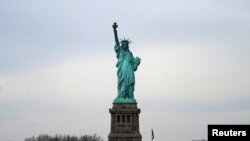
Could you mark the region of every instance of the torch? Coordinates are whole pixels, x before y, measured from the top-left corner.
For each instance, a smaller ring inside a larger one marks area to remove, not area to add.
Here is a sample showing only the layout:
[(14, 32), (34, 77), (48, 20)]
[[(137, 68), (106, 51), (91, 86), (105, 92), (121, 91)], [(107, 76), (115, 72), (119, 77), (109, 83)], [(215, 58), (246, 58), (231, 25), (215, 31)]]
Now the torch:
[(111, 26), (115, 29), (118, 27), (117, 22), (118, 21), (114, 21), (113, 25)]

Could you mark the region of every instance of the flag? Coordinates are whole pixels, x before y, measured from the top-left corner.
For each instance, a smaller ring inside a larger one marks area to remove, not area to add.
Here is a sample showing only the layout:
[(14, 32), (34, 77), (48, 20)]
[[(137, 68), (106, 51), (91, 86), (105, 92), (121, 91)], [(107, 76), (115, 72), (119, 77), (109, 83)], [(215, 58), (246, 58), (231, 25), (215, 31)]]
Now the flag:
[(152, 128), (151, 128), (152, 140), (154, 139), (154, 132)]

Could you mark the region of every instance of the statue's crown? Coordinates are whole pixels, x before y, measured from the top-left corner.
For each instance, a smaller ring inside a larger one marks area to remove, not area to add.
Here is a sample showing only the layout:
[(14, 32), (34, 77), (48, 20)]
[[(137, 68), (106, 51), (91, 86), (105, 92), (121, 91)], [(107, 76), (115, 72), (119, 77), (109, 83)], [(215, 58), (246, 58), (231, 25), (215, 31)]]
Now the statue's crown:
[(120, 40), (121, 43), (126, 43), (124, 42), (128, 43), (132, 43), (132, 41), (128, 39), (124, 39), (126, 38)]

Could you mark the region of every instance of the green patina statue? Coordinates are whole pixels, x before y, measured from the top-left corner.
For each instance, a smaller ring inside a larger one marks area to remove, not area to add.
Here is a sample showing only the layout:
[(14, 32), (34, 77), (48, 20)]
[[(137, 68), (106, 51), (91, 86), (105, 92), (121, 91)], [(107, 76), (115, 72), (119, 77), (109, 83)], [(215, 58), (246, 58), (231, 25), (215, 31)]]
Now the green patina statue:
[(116, 28), (117, 29), (118, 26), (115, 21), (113, 25), (112, 25), (114, 33), (115, 41), (115, 45), (114, 49), (116, 53), (116, 56), (118, 60), (116, 65), (117, 69), (118, 83), (117, 90), (118, 88), (118, 94), (115, 100), (114, 99), (114, 103), (136, 103), (136, 101), (134, 98), (134, 92), (135, 78), (134, 71), (136, 71), (138, 66), (140, 63), (141, 59), (138, 57), (134, 58), (132, 53), (129, 49), (129, 45), (130, 41), (125, 39), (120, 42), (119, 42)]

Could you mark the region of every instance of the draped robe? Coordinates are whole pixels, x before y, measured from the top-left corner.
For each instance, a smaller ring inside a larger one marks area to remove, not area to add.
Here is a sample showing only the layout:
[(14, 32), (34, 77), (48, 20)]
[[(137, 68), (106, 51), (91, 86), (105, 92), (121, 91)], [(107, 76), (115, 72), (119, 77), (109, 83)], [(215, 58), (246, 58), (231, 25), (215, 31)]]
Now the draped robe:
[(117, 88), (118, 90), (118, 94), (116, 100), (126, 99), (130, 99), (134, 100), (134, 96), (133, 91), (134, 93), (135, 78), (134, 71), (138, 70), (137, 69), (137, 67), (140, 63), (140, 62), (139, 58), (134, 58), (132, 52), (128, 51), (130, 50), (125, 50), (123, 47), (118, 44), (116, 46), (115, 44), (115, 49), (116, 55), (118, 60), (116, 65), (117, 69), (118, 84)]

